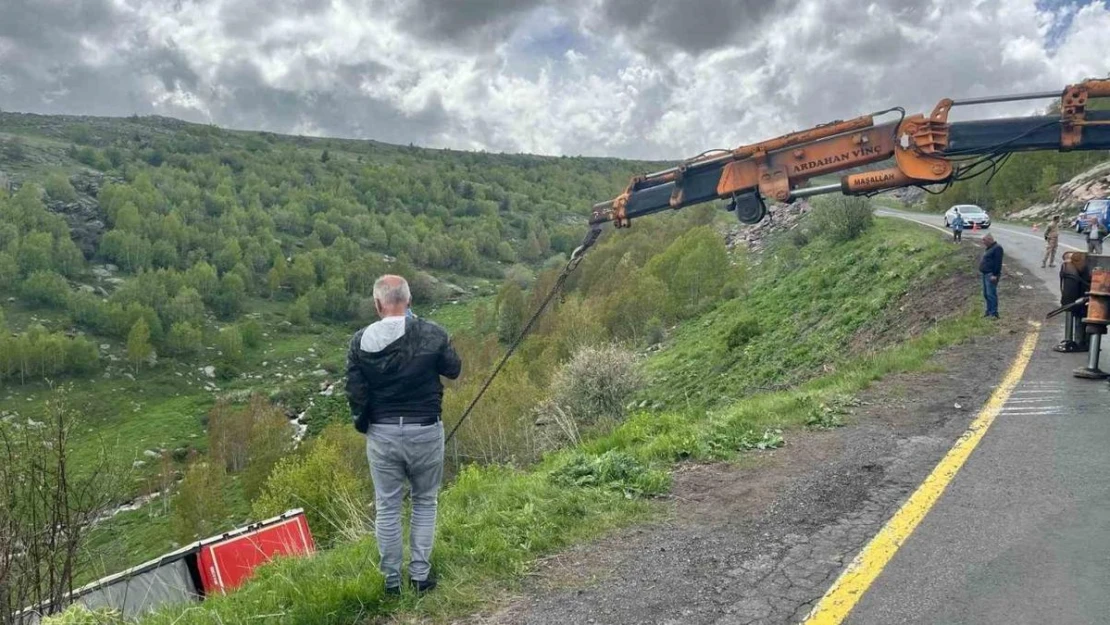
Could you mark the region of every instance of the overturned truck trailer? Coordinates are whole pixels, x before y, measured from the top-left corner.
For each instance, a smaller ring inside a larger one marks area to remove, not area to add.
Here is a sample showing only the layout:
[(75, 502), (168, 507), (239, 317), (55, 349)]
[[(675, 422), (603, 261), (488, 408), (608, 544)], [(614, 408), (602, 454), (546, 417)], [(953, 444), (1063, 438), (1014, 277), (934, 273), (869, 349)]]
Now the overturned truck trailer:
[(257, 567), (279, 556), (307, 555), (313, 552), (315, 547), (303, 509), (296, 509), (275, 517), (197, 542), (130, 569), (101, 579), (75, 590), (64, 598), (62, 606), (38, 606), (24, 610), (16, 621), (22, 625), (38, 625), (43, 615), (78, 604), (92, 610), (111, 609), (128, 618), (135, 618), (168, 605), (203, 601), (206, 595), (224, 593), (237, 587), (249, 578)]

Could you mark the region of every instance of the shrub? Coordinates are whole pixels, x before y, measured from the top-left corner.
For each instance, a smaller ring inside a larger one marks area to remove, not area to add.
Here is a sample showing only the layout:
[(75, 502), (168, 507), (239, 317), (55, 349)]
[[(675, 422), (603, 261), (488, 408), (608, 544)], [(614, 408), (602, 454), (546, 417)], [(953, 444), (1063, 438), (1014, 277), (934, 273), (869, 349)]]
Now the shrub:
[(242, 338), (243, 344), (247, 349), (253, 349), (259, 346), (262, 341), (262, 329), (260, 324), (254, 319), (247, 319), (239, 324), (239, 331)]
[(39, 303), (55, 306), (65, 306), (70, 292), (69, 284), (62, 276), (50, 271), (36, 271), (25, 280), (22, 286), (22, 292), (24, 296)]
[(174, 532), (179, 542), (185, 543), (214, 534), (221, 528), (228, 509), (225, 493), (227, 477), (223, 466), (217, 462), (200, 461), (191, 465), (186, 472), (173, 503), (173, 521)]
[(659, 344), (665, 339), (665, 329), (661, 320), (657, 317), (652, 317), (644, 327), (645, 337), (645, 341), (647, 345), (652, 346)]
[(313, 534), (322, 546), (333, 544), (339, 538), (353, 539), (366, 533), (369, 526), (369, 504), (372, 491), (368, 465), (364, 452), (365, 439), (346, 424), (332, 424), (301, 454), (285, 458), (276, 465), (263, 487), (262, 494), (254, 503), (252, 509), (256, 519), (272, 517), (295, 507), (304, 507)]
[(203, 348), (203, 334), (200, 330), (185, 322), (173, 323), (166, 340), (166, 349), (172, 354), (179, 356), (197, 355)]
[(48, 196), (51, 200), (70, 203), (77, 201), (77, 193), (67, 177), (61, 173), (50, 174), (44, 184), (44, 188)]
[(649, 468), (627, 453), (615, 450), (609, 450), (598, 456), (577, 452), (569, 456), (565, 462), (553, 470), (549, 476), (554, 483), (567, 487), (594, 487), (622, 491), (626, 497), (660, 494), (667, 491), (670, 485), (670, 478), (668, 472)]
[(535, 279), (535, 275), (533, 271), (525, 265), (519, 264), (515, 264), (505, 271), (505, 281), (514, 283), (522, 289), (527, 289)]
[(814, 234), (827, 237), (834, 242), (844, 242), (852, 240), (858, 237), (871, 227), (873, 220), (873, 210), (870, 201), (866, 198), (841, 196), (834, 196), (817, 201), (811, 217), (814, 229)]
[(309, 302), (306, 296), (301, 296), (296, 301), (289, 309), (288, 318), (289, 322), (298, 326), (307, 326), (310, 322), (311, 315)]
[(618, 419), (624, 416), (624, 406), (629, 396), (640, 388), (642, 379), (636, 367), (635, 356), (632, 352), (614, 345), (598, 347), (587, 347), (579, 350), (556, 374), (552, 384), (552, 400), (580, 425), (592, 425), (603, 419)]
[(238, 328), (230, 326), (222, 329), (219, 333), (217, 343), (220, 355), (217, 365), (218, 375), (222, 378), (230, 378), (236, 376), (244, 361), (243, 340)]
[(734, 350), (743, 347), (760, 334), (761, 330), (758, 322), (755, 318), (747, 317), (738, 320), (729, 331), (726, 337), (726, 344), (729, 350)]

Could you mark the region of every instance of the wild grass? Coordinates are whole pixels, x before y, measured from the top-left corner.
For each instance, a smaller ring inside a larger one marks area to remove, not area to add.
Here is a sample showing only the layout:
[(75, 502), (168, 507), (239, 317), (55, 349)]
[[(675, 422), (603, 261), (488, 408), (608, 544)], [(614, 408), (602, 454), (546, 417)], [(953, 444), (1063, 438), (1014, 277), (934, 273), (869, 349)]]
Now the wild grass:
[(643, 397), (673, 409), (726, 407), (755, 392), (792, 388), (808, 380), (822, 376), (854, 358), (849, 349), (853, 337), (911, 289), (925, 288), (937, 278), (966, 270), (967, 258), (954, 254), (932, 232), (879, 218), (871, 229), (855, 240), (836, 244), (818, 235), (799, 249), (786, 237), (774, 243), (742, 295), (722, 304), (709, 313), (679, 325), (667, 347), (647, 361), (648, 390)]

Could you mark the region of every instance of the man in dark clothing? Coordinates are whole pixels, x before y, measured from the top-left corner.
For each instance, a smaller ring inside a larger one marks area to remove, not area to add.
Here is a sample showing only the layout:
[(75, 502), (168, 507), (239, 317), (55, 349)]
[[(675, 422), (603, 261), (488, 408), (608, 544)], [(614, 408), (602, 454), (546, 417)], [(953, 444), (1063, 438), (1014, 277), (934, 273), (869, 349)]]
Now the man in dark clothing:
[(461, 361), (443, 328), (410, 314), (411, 297), (407, 282), (400, 276), (385, 275), (376, 281), (373, 293), (377, 312), (381, 319), (356, 333), (349, 346), (347, 374), (347, 395), (355, 427), (367, 436), (367, 451), (375, 490), (376, 532), (387, 594), (400, 593), (403, 544), (401, 518), (404, 481), (409, 481), (412, 506), (410, 540), (411, 558), (410, 577), (418, 593), (431, 590), (437, 583), (429, 568), (434, 540), (438, 493), (443, 471), (444, 433), (441, 418), (443, 387), (440, 376), (456, 379), (461, 371)]
[(988, 234), (983, 239), (983, 243), (986, 249), (980, 262), (979, 268), (982, 278), (984, 299), (986, 303), (985, 317), (999, 319), (998, 306), (997, 285), (1001, 275), (1003, 259), (1003, 248)]
[[(1059, 273), (1061, 297), (1060, 302), (1061, 306), (1070, 305), (1083, 298), (1086, 292), (1090, 290), (1090, 269), (1083, 254), (1072, 252), (1065, 252)], [(1065, 328), (1065, 340), (1053, 349), (1063, 352), (1083, 351), (1087, 349), (1087, 335), (1085, 331), (1085, 325), (1080, 321), (1087, 315), (1087, 305), (1074, 308), (1066, 318), (1066, 322), (1071, 322), (1071, 328)]]

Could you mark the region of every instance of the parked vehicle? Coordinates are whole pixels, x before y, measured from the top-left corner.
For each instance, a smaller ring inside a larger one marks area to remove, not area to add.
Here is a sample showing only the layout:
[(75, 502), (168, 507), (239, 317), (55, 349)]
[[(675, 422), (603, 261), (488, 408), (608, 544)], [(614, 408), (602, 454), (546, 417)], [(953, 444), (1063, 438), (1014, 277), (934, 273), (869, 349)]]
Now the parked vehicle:
[(971, 229), (976, 226), (981, 229), (986, 229), (990, 227), (991, 221), (989, 216), (980, 206), (964, 204), (952, 206), (944, 215), (944, 223), (945, 227), (949, 227), (953, 220), (957, 209), (963, 218), (966, 229)]
[(1094, 199), (1087, 202), (1074, 221), (1074, 226), (1077, 233), (1085, 233), (1089, 230), (1091, 225), (1097, 219), (1101, 219), (1105, 225), (1110, 217), (1110, 199)]

